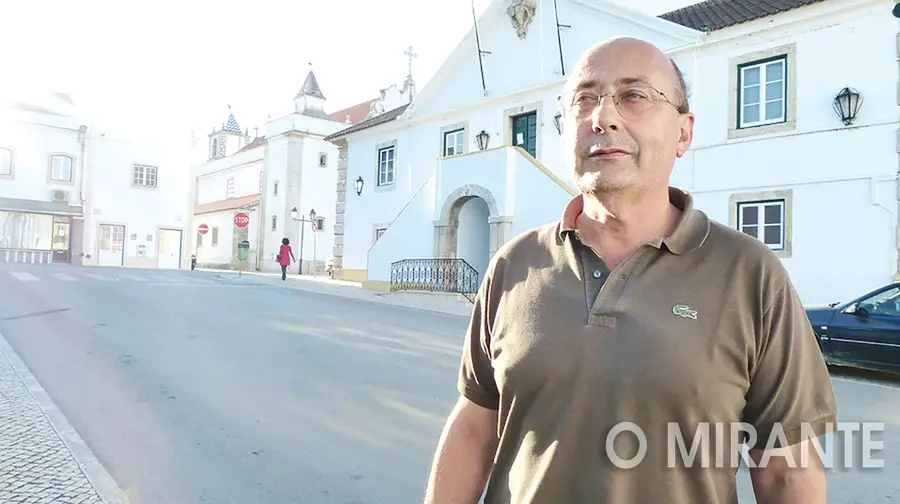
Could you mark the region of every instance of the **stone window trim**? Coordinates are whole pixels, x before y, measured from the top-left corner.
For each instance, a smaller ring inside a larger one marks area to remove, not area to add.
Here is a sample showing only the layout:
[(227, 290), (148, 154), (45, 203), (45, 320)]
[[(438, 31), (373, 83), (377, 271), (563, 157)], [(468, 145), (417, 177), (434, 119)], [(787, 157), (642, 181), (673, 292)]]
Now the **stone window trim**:
[[(135, 188), (150, 190), (158, 190), (159, 184), (159, 170), (157, 166), (149, 165), (138, 163), (132, 163), (131, 180), (131, 186)], [(143, 172), (141, 178), (145, 183), (151, 170), (153, 174), (153, 184), (151, 185), (144, 183), (135, 183), (137, 168), (142, 168)]]
[(513, 138), (513, 117), (536, 112), (536, 117), (535, 159), (540, 160), (542, 153), (542, 147), (543, 131), (545, 126), (544, 121), (544, 105), (542, 101), (537, 101), (508, 108), (503, 111), (503, 145), (511, 146), (514, 145)]
[[(53, 152), (48, 155), (47, 160), (47, 180), (49, 184), (58, 185), (65, 185), (74, 186), (76, 178), (76, 168), (75, 157), (70, 154), (62, 152)], [(69, 180), (59, 179), (53, 179), (53, 160), (58, 157), (67, 158), (70, 162), (70, 175)]]
[[(797, 87), (797, 71), (796, 42), (734, 57), (729, 60), (729, 96), (728, 139), (735, 139), (782, 132), (792, 131), (796, 129)], [(785, 105), (785, 121), (778, 123), (740, 128), (738, 110), (741, 102), (740, 75), (742, 67), (775, 59), (783, 56), (786, 62), (785, 76), (786, 80)]]
[[(398, 157), (397, 140), (393, 138), (392, 140), (375, 145), (375, 165), (373, 182), (374, 180), (373, 188), (374, 192), (392, 191), (396, 188), (396, 184), (398, 172)], [(393, 176), (390, 182), (383, 184), (379, 184), (380, 158), (380, 154), (382, 149), (393, 148), (394, 152), (393, 165)]]
[(0, 146), (0, 160), (2, 160), (8, 156), (9, 168), (9, 173), (4, 173), (0, 170), (0, 179), (14, 179), (15, 173), (15, 154), (12, 148), (3, 146)]
[(729, 227), (738, 230), (739, 210), (744, 205), (752, 203), (781, 202), (784, 208), (782, 225), (783, 243), (783, 248), (772, 250), (780, 258), (792, 258), (792, 223), (793, 189), (785, 189), (740, 193), (734, 193), (729, 198)]
[(219, 227), (217, 226), (213, 226), (210, 231), (211, 237), (211, 246), (216, 247), (218, 246), (219, 231)]
[(378, 234), (380, 230), (383, 234), (391, 224), (390, 222), (376, 222), (372, 224), (372, 245), (374, 246), (377, 242), (379, 238)]
[(447, 150), (446, 139), (448, 133), (451, 133), (462, 130), (463, 134), (463, 152), (453, 154), (458, 155), (467, 153), (471, 151), (469, 143), (470, 141), (469, 121), (463, 121), (456, 123), (447, 125), (441, 128), (440, 129), (440, 157), (451, 157), (446, 154)]

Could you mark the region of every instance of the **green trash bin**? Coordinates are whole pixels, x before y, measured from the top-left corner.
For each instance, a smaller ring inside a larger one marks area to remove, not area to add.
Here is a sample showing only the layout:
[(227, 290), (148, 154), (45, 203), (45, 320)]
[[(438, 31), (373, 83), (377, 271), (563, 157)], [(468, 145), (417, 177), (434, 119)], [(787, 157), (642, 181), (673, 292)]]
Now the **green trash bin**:
[(238, 242), (237, 247), (238, 256), (238, 260), (242, 261), (246, 261), (249, 256), (250, 242), (246, 240)]

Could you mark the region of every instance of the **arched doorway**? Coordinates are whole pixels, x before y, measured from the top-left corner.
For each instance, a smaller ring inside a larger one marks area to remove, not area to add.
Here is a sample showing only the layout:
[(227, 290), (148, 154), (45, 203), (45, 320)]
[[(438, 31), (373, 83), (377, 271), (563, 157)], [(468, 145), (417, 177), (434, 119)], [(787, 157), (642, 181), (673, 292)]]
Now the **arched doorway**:
[(488, 189), (474, 184), (467, 184), (452, 192), (446, 199), (441, 212), (441, 218), (435, 222), (435, 252), (438, 258), (462, 258), (477, 271), (482, 279), (491, 257), (506, 240), (511, 224), (511, 218), (500, 216), (495, 199)]
[(456, 257), (464, 260), (476, 270), (481, 277), (486, 270), (490, 257), (490, 229), (489, 225), (490, 211), (484, 199), (476, 196), (468, 196), (457, 200), (452, 211), (458, 224), (456, 251)]

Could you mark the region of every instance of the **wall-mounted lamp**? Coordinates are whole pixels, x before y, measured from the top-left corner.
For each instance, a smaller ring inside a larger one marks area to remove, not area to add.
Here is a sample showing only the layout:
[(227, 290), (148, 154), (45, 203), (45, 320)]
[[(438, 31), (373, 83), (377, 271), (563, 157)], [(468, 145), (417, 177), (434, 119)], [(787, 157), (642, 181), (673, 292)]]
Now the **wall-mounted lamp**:
[(561, 112), (557, 112), (553, 119), (555, 128), (557, 129), (558, 134), (561, 134), (561, 120), (562, 116)]
[(490, 136), (484, 129), (476, 135), (476, 142), (479, 150), (483, 151), (488, 147), (489, 143)]
[(355, 189), (358, 196), (361, 195), (362, 189), (363, 191), (364, 182), (361, 176), (359, 176), (355, 181)]
[(833, 107), (836, 113), (843, 123), (848, 126), (853, 123), (857, 116), (863, 100), (862, 96), (856, 89), (845, 87), (834, 97), (833, 103)]

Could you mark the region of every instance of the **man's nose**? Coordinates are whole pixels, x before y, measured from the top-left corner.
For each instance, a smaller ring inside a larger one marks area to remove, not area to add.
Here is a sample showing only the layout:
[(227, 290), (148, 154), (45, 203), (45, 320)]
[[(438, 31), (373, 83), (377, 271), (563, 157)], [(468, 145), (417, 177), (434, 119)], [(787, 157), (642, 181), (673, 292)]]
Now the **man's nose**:
[(603, 96), (600, 100), (593, 112), (592, 117), (592, 128), (595, 133), (601, 133), (604, 131), (615, 131), (620, 128), (622, 119), (619, 113), (612, 96)]

